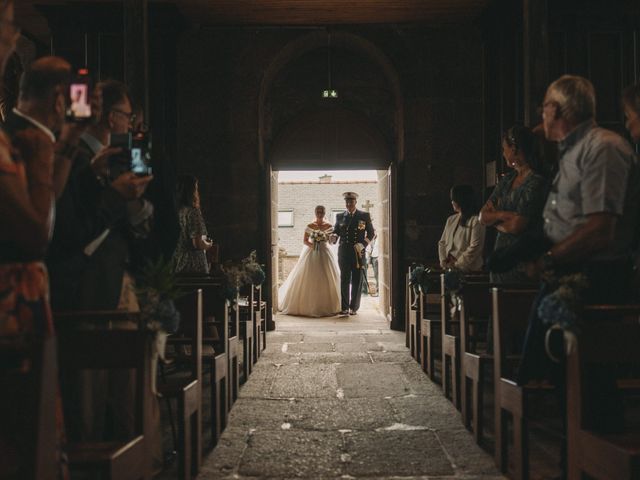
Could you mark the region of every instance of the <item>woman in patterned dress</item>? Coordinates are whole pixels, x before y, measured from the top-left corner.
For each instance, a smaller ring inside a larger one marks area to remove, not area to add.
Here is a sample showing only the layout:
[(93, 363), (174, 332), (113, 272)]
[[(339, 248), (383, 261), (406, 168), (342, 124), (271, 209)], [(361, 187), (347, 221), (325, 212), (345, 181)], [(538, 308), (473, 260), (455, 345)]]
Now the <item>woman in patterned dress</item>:
[(179, 176), (178, 182), (179, 222), (181, 230), (173, 260), (175, 273), (196, 273), (205, 274), (209, 273), (209, 266), (207, 260), (206, 253), (212, 246), (212, 242), (208, 237), (206, 228), (200, 208), (200, 201), (197, 178), (190, 175)]
[[(535, 235), (542, 232), (542, 213), (548, 191), (547, 180), (538, 173), (540, 169), (536, 146), (538, 139), (529, 128), (521, 126), (513, 126), (504, 133), (502, 143), (503, 156), (508, 167), (514, 169), (502, 178), (480, 212), (480, 222), (486, 226), (493, 226), (498, 231), (494, 251), (503, 250), (513, 245), (524, 235)], [(531, 281), (520, 264), (511, 270), (501, 273), (491, 273), (491, 281), (497, 283), (527, 283)]]

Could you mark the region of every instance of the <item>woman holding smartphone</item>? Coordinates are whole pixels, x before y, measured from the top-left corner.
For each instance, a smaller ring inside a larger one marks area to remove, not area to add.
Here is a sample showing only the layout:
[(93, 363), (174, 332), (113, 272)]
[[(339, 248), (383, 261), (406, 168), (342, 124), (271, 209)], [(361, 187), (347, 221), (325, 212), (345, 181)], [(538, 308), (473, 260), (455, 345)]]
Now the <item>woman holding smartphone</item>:
[(178, 213), (180, 228), (180, 233), (176, 250), (173, 257), (175, 273), (192, 273), (209, 274), (209, 269), (206, 253), (212, 246), (212, 242), (208, 236), (200, 208), (200, 201), (197, 178), (190, 175), (183, 175), (178, 178), (177, 190), (178, 206)]

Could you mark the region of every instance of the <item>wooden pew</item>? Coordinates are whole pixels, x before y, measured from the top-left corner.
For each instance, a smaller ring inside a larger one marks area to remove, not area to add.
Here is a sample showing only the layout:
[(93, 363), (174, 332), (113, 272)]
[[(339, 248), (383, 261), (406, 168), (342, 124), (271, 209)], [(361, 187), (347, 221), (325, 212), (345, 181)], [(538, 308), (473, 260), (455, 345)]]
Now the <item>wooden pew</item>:
[(229, 395), (229, 409), (238, 398), (240, 387), (240, 357), (239, 353), (240, 347), (240, 316), (238, 304), (240, 299), (238, 291), (233, 304), (229, 306), (229, 365), (231, 369)]
[(139, 330), (84, 330), (60, 329), (58, 336), (58, 355), (61, 372), (77, 372), (84, 369), (136, 369), (135, 437), (125, 441), (71, 443), (66, 446), (71, 471), (100, 472), (103, 477), (115, 480), (132, 480), (147, 479), (151, 477), (151, 456), (146, 442), (150, 435), (149, 412), (150, 396), (150, 333)]
[(58, 377), (56, 351), (56, 341), (54, 337), (0, 337), (0, 418), (0, 479), (46, 480), (54, 480), (58, 478), (59, 468), (56, 452), (57, 435), (56, 430), (56, 397), (58, 393), (57, 382)]
[(489, 283), (485, 282), (466, 283), (460, 293), (460, 344), (461, 356), (460, 360), (461, 378), (460, 388), (462, 421), (466, 428), (472, 428), (476, 442), (480, 444), (482, 440), (483, 422), (483, 389), (484, 375), (487, 368), (493, 361), (493, 356), (484, 351), (479, 351), (476, 347), (477, 342), (471, 342), (472, 326), (475, 330), (475, 336), (479, 334), (478, 327), (487, 327), (491, 320), (492, 308), (492, 300)]
[(223, 285), (214, 280), (202, 280), (196, 283), (189, 280), (182, 280), (179, 284), (181, 288), (187, 291), (194, 291), (200, 288), (203, 292), (203, 327), (206, 331), (203, 335), (203, 353), (202, 362), (209, 367), (210, 381), (211, 415), (211, 430), (212, 442), (214, 447), (227, 424), (229, 408), (228, 393), (231, 381), (229, 363), (229, 303), (226, 299)]
[[(176, 307), (181, 315), (181, 321), (179, 329), (175, 337), (168, 340), (168, 344), (188, 345), (191, 350), (189, 366), (189, 374), (187, 378), (172, 379), (167, 382), (158, 384), (158, 391), (161, 396), (176, 400), (178, 407), (178, 470), (179, 478), (186, 480), (197, 474), (201, 466), (202, 446), (202, 369), (203, 309), (202, 289), (197, 289), (186, 294), (175, 301)], [(183, 334), (186, 340), (182, 342), (179, 337)]]
[(437, 383), (441, 382), (442, 376), (436, 377), (435, 360), (438, 355), (442, 356), (441, 347), (442, 336), (440, 331), (441, 322), (440, 277), (441, 271), (429, 273), (429, 286), (426, 294), (421, 291), (419, 296), (420, 348), (420, 362), (423, 371), (425, 371), (431, 380)]
[[(440, 274), (441, 316), (442, 354), (442, 386), (445, 396), (451, 399), (455, 407), (460, 410), (461, 406), (460, 399), (460, 322), (456, 315), (452, 315), (451, 295), (446, 291), (445, 284), (445, 274)], [(488, 281), (488, 274), (477, 272), (465, 273), (464, 276), (465, 282), (479, 282)]]
[(418, 347), (418, 339), (420, 336), (420, 322), (418, 321), (419, 315), (419, 308), (418, 295), (413, 287), (409, 284), (412, 272), (412, 268), (410, 266), (406, 277), (407, 281), (406, 286), (407, 293), (406, 300), (406, 313), (407, 319), (406, 324), (408, 329), (407, 336), (408, 342), (407, 346), (410, 350), (410, 354), (416, 361), (420, 362), (420, 351)]
[(254, 350), (258, 359), (261, 355), (262, 351), (266, 348), (266, 316), (267, 302), (262, 299), (262, 285), (252, 285), (252, 302), (254, 305), (254, 312), (256, 319), (256, 328), (254, 334)]
[(253, 366), (256, 361), (256, 354), (254, 348), (255, 344), (254, 339), (254, 335), (256, 327), (256, 319), (254, 309), (254, 305), (251, 300), (252, 296), (252, 288), (247, 293), (246, 288), (244, 292), (249, 295), (240, 295), (238, 304), (239, 318), (239, 330), (242, 340), (243, 354), (242, 373), (241, 384), (245, 383), (252, 372)]
[(552, 386), (543, 384), (519, 386), (514, 379), (519, 362), (511, 355), (513, 348), (512, 343), (514, 339), (523, 339), (527, 328), (529, 312), (538, 290), (512, 289), (492, 287), (493, 345), (494, 351), (495, 431), (495, 460), (498, 467), (505, 474), (508, 470), (508, 443), (507, 414), (511, 414), (513, 418), (514, 468), (514, 478), (518, 480), (529, 478), (528, 421), (530, 396), (541, 391), (552, 391)]
[[(493, 353), (484, 348), (478, 348), (478, 334), (482, 334), (484, 330), (492, 320), (492, 296), (491, 289), (493, 284), (486, 282), (470, 282), (465, 284), (461, 293), (460, 320), (461, 370), (462, 375), (461, 384), (461, 412), (464, 425), (473, 431), (476, 443), (482, 444), (484, 421), (483, 417), (484, 395), (483, 385), (487, 368), (493, 364), (494, 358)], [(531, 292), (533, 287), (520, 284), (508, 285), (503, 284), (496, 287), (506, 290), (515, 291), (522, 290)]]
[[(611, 369), (612, 375), (616, 367), (627, 366), (640, 367), (640, 305), (624, 306), (599, 305), (586, 307), (580, 334), (577, 338), (577, 345), (567, 358), (567, 460), (569, 480), (579, 480), (585, 475), (598, 480), (627, 480), (640, 478), (640, 431), (628, 429), (621, 433), (611, 434), (598, 433), (592, 429), (590, 423), (593, 419), (588, 416), (590, 396), (584, 387), (589, 380), (589, 369), (594, 365)], [(619, 382), (619, 388), (625, 386), (623, 382)]]
[[(240, 295), (236, 294), (235, 301), (228, 305), (229, 331), (228, 336), (228, 365), (229, 377), (228, 400), (227, 402), (229, 411), (233, 403), (237, 400), (240, 386), (240, 364), (239, 353), (240, 349), (239, 340), (240, 328), (238, 303)], [(202, 282), (226, 285), (226, 276), (219, 274), (201, 275), (184, 273), (186, 274), (177, 274), (181, 282), (192, 283)]]

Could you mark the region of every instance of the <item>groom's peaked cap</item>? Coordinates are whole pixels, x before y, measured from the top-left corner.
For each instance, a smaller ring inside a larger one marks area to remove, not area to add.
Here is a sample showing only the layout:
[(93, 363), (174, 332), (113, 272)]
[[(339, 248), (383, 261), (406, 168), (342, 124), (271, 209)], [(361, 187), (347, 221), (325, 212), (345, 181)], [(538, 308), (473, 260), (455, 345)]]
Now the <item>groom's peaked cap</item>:
[(343, 197), (345, 200), (352, 199), (356, 200), (358, 198), (358, 194), (354, 192), (344, 192), (343, 195)]

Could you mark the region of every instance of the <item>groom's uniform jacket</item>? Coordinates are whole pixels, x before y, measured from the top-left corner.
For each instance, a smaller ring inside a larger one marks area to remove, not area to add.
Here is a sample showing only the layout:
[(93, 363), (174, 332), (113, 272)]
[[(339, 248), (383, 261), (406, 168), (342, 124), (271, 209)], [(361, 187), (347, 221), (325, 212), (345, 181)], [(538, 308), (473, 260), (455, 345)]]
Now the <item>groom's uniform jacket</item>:
[[(361, 243), (365, 248), (374, 237), (375, 233), (371, 220), (370, 213), (358, 210), (351, 214), (347, 211), (337, 214), (333, 232), (340, 237), (338, 254), (340, 264), (356, 264), (356, 257), (355, 244)], [(360, 266), (364, 265), (365, 250), (363, 249), (357, 262)]]

